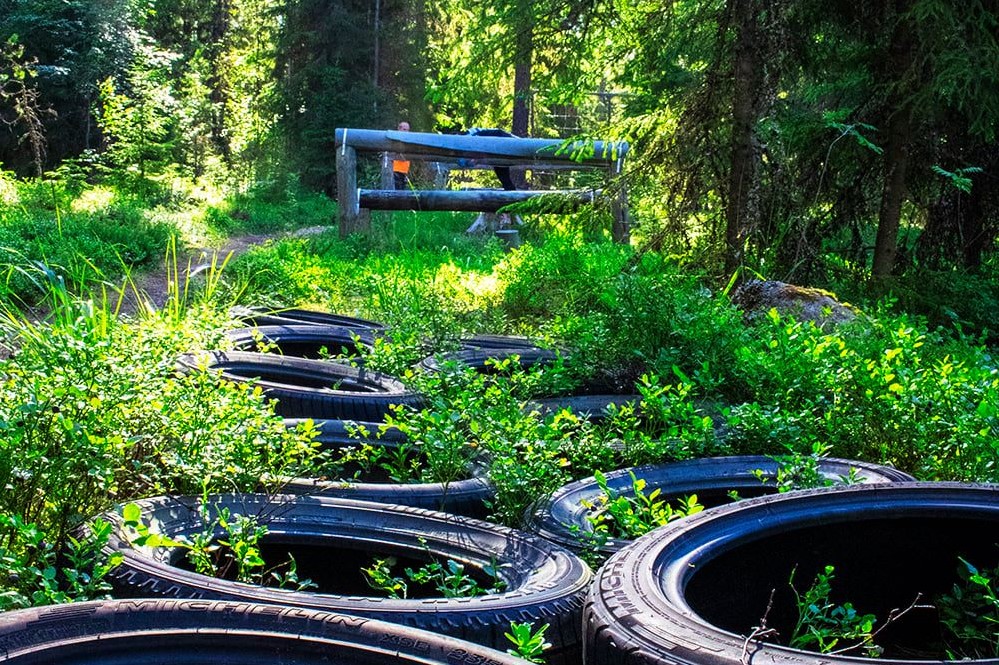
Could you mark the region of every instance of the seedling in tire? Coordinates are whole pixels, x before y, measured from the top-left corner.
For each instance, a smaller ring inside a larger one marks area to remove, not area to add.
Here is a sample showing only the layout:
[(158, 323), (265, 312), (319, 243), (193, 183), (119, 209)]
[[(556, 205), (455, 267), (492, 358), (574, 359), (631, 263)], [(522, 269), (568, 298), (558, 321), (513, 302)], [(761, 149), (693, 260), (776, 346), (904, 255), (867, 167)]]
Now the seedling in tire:
[(835, 479), (828, 478), (821, 473), (820, 466), (823, 460), (827, 459), (832, 449), (831, 445), (815, 442), (809, 455), (792, 451), (785, 455), (775, 455), (770, 457), (778, 464), (776, 474), (772, 476), (762, 469), (753, 470), (753, 474), (761, 483), (774, 485), (779, 493), (803, 489), (827, 487), (835, 485), (852, 485), (863, 481), (856, 468), (851, 467), (848, 474)]
[(590, 510), (587, 519), (593, 526), (594, 533), (609, 537), (626, 538), (630, 539), (639, 537), (658, 527), (673, 521), (702, 511), (703, 507), (698, 501), (696, 493), (680, 499), (676, 508), (665, 499), (660, 498), (661, 489), (657, 488), (647, 495), (644, 492), (646, 481), (637, 477), (631, 471), (632, 495), (620, 494), (609, 487), (606, 477), (603, 473), (597, 471), (594, 475), (596, 482), (602, 493), (595, 501), (582, 504)]
[(551, 647), (551, 643), (545, 641), (544, 634), (549, 627), (547, 623), (535, 630), (533, 624), (528, 622), (521, 623), (511, 622), (510, 626), (511, 632), (503, 634), (515, 646), (507, 651), (510, 655), (516, 656), (533, 663), (544, 664), (543, 654), (544, 650)]
[(863, 650), (867, 657), (879, 656), (882, 649), (873, 643), (873, 629), (877, 620), (874, 614), (861, 614), (848, 602), (838, 606), (830, 601), (835, 568), (828, 564), (816, 576), (811, 586), (801, 594), (794, 585), (795, 569), (791, 574), (789, 584), (796, 599), (798, 618), (789, 640), (789, 647), (829, 654), (836, 650), (842, 639), (856, 642), (838, 650)]
[(937, 604), (942, 628), (948, 639), (948, 656), (954, 660), (999, 658), (999, 566), (990, 570), (981, 571), (965, 559), (959, 557), (959, 563), (957, 569), (959, 580), (948, 593), (938, 597)]
[(197, 573), (214, 577), (224, 578), (230, 575), (239, 582), (263, 585), (269, 582), (275, 586), (301, 591), (316, 587), (310, 579), (299, 579), (295, 559), (290, 554), (287, 562), (268, 569), (260, 551), (259, 541), (268, 531), (266, 524), (260, 524), (254, 516), (233, 514), (226, 508), (220, 509), (213, 518), (205, 505), (201, 504), (200, 513), (205, 526), (202, 531), (191, 538), (173, 539), (154, 532), (141, 518), (141, 507), (131, 502), (123, 507), (122, 512), (125, 526), (135, 534), (131, 539), (132, 544), (138, 546), (179, 548), (186, 550), (188, 559)]
[(393, 556), (381, 559), (376, 559), (370, 567), (361, 569), (369, 586), (384, 593), (390, 598), (403, 599), (407, 598), (410, 582), (425, 585), (431, 585), (444, 598), (462, 598), (501, 593), (506, 589), (506, 582), (499, 577), (498, 568), (495, 564), (483, 567), (483, 571), (492, 578), (490, 587), (481, 587), (477, 581), (466, 573), (464, 565), (448, 558), (444, 565), (435, 559), (415, 570), (411, 568), (404, 568), (405, 578), (392, 573), (392, 567), (398, 562)]

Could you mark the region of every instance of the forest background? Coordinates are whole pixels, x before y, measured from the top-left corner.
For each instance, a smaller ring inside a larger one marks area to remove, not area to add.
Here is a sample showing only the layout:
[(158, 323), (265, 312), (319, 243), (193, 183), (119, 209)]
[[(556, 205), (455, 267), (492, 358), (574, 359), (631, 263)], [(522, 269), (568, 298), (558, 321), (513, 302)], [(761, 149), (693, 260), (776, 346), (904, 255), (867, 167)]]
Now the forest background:
[(419, 131), (456, 132), (472, 126), (500, 126), (522, 135), (550, 137), (595, 136), (629, 140), (634, 148), (625, 180), (631, 195), (635, 242), (726, 279), (737, 271), (808, 284), (892, 294), (907, 307), (939, 319), (986, 325), (997, 301), (994, 254), (999, 196), (996, 126), (999, 121), (999, 13), (995, 1), (885, 0), (870, 3), (763, 0), (683, 0), (671, 3), (600, 0), (442, 0), (0, 0), (0, 162), (10, 183), (18, 176), (70, 188), (99, 183), (151, 205), (182, 196), (177, 182), (210, 182), (226, 196), (282, 197), (294, 190), (334, 194), (333, 130), (337, 127), (392, 127), (404, 117)]

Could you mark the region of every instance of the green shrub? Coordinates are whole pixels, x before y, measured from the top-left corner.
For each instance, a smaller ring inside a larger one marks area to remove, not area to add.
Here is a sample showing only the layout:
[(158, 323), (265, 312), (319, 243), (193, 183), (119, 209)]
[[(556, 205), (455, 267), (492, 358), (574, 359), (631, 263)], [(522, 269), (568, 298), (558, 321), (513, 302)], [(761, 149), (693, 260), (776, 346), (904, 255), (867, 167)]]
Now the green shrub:
[(741, 350), (740, 362), (747, 381), (757, 377), (756, 402), (733, 409), (733, 445), (741, 451), (773, 453), (784, 447), (804, 452), (817, 444), (830, 445), (833, 455), (889, 463), (927, 479), (997, 480), (996, 443), (999, 438), (999, 421), (996, 416), (999, 399), (999, 372), (987, 349), (975, 347), (962, 340), (929, 333), (920, 322), (885, 314), (824, 334), (813, 326), (788, 321), (772, 313), (769, 323), (757, 328), (758, 342)]
[(90, 284), (117, 278), (132, 268), (150, 266), (162, 259), (172, 232), (166, 225), (147, 222), (136, 204), (121, 202), (99, 212), (79, 213), (65, 213), (61, 217), (38, 210), (7, 215), (0, 224), (0, 245), (4, 252), (0, 262), (7, 265), (7, 278), (0, 288), (0, 294), (12, 295), (33, 303), (33, 288), (29, 278), (13, 268), (32, 262), (42, 263), (67, 274), (77, 290), (81, 292)]
[[(177, 353), (199, 347), (215, 347), (222, 341), (221, 323), (225, 318), (200, 307), (189, 307), (182, 318), (171, 318), (182, 309), (168, 307), (133, 324), (122, 323), (104, 306), (76, 299), (56, 279), (44, 301), (51, 309), (47, 322), (31, 321), (8, 306), (0, 312), (0, 334), (16, 353), (0, 362), (0, 503), (9, 519), (4, 554), (13, 566), (41, 563), (29, 536), (36, 531), (59, 561), (78, 549), (73, 532), (85, 520), (131, 498), (162, 493), (194, 493), (256, 489), (262, 478), (301, 463), (313, 453), (313, 442), (286, 430), (256, 387), (223, 383), (206, 374), (178, 377), (174, 365)], [(57, 592), (44, 585), (52, 581), (45, 575), (18, 587), (17, 594), (46, 599)], [(77, 593), (64, 585), (75, 583), (68, 577), (55, 589), (87, 598), (102, 590), (96, 587)], [(77, 575), (67, 568), (61, 575)]]

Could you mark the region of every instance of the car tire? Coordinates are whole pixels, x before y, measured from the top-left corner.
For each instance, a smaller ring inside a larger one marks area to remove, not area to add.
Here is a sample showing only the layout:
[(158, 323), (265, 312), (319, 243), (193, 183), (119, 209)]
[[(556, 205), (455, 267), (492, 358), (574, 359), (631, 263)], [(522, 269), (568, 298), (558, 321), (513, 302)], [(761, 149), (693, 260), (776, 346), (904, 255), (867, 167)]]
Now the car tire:
[(393, 405), (421, 408), (423, 401), (421, 396), (409, 390), (395, 377), (343, 364), (244, 351), (211, 351), (183, 354), (178, 363), (181, 372), (195, 372), (205, 369), (218, 372), (222, 379), (239, 383), (255, 382), (268, 397), (276, 400), (275, 412), (285, 417), (369, 421), (382, 421), (391, 411)]
[[(663, 499), (696, 494), (702, 504), (708, 507), (729, 502), (727, 494), (734, 491), (745, 499), (778, 491), (772, 483), (765, 484), (753, 473), (760, 469), (766, 478), (774, 478), (779, 464), (767, 456), (730, 456), (698, 459), (658, 465), (649, 465), (618, 470), (605, 474), (608, 488), (619, 495), (634, 496), (631, 473), (646, 483), (644, 492), (647, 496), (658, 488)], [(534, 509), (527, 519), (527, 529), (559, 545), (576, 552), (584, 550), (585, 535), (592, 532), (592, 524), (586, 519), (590, 509), (585, 504), (591, 504), (604, 494), (592, 476), (564, 486)], [(889, 467), (858, 461), (827, 458), (819, 462), (819, 472), (831, 482), (855, 470), (865, 484), (907, 482), (915, 480), (910, 475)], [(596, 548), (600, 555), (609, 556), (631, 542), (624, 539), (613, 539)]]
[[(929, 654), (924, 646), (940, 638), (939, 620), (932, 607), (923, 606), (877, 639), (893, 640), (875, 662), (856, 654), (811, 652), (778, 645), (774, 637), (751, 639), (761, 625), (788, 639), (798, 615), (788, 577), (796, 572), (800, 590), (825, 566), (835, 564), (835, 596), (849, 600), (858, 612), (871, 612), (883, 621), (894, 610), (953, 588), (959, 556), (971, 561), (995, 561), (995, 535), (999, 527), (999, 487), (950, 483), (894, 483), (851, 486), (835, 490), (806, 490), (756, 498), (708, 510), (653, 531), (611, 557), (600, 570), (590, 590), (584, 612), (584, 665), (743, 665), (748, 662), (793, 665), (856, 665), (873, 662), (883, 665), (908, 665), (949, 660), (943, 653)], [(903, 631), (903, 621), (913, 622)], [(991, 659), (970, 662), (996, 663)]]
[(523, 665), (519, 659), (479, 645), (391, 623), (324, 611), (227, 601), (211, 601), (187, 599), (140, 599), (76, 603), (9, 612), (0, 615), (0, 660), (11, 665), (243, 665), (313, 665), (337, 663), (364, 665), (455, 665), (459, 663)]
[(310, 359), (319, 359), (340, 356), (355, 357), (362, 356), (365, 349), (372, 349), (375, 339), (374, 334), (366, 330), (336, 326), (295, 324), (297, 325), (272, 325), (233, 329), (226, 332), (226, 336), (235, 350), (255, 352), (263, 345), (275, 348), (277, 353), (287, 356)]
[[(176, 567), (181, 552), (171, 547), (136, 547), (120, 515), (112, 512), (105, 516), (115, 527), (107, 551), (120, 553), (124, 561), (108, 575), (119, 596), (215, 599), (274, 604), (377, 618), (464, 639), (495, 648), (504, 648), (511, 621), (551, 624), (546, 636), (553, 646), (545, 658), (550, 665), (577, 663), (579, 656), (582, 599), (591, 578), (589, 568), (573, 554), (533, 535), (473, 519), (409, 507), (321, 497), (246, 495), (220, 495), (209, 498), (210, 511), (230, 510), (234, 514), (261, 516), (276, 543), (318, 548), (325, 574), (334, 574), (339, 581), (347, 572), (339, 559), (360, 548), (382, 554), (422, 556), (425, 551), (440, 559), (451, 559), (479, 569), (492, 565), (499, 566), (508, 585), (504, 593), (468, 598), (393, 599), (381, 597), (283, 590), (212, 578)], [(198, 499), (161, 497), (136, 502), (151, 530), (173, 539), (203, 531)], [(307, 573), (300, 559), (299, 573)], [(331, 571), (329, 561), (338, 561)]]

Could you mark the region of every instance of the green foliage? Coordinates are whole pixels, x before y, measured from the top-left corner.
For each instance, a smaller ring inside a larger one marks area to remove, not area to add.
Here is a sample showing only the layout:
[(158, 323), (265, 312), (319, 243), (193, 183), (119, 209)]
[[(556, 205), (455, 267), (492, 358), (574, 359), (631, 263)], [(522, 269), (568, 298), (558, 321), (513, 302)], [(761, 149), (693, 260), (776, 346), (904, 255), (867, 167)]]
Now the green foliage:
[[(820, 465), (827, 456), (832, 447), (815, 441), (809, 454), (792, 451), (788, 454), (771, 456), (778, 466), (775, 474), (771, 476), (761, 469), (756, 469), (753, 473), (762, 483), (775, 485), (779, 494), (795, 490), (833, 486), (837, 481), (822, 474)], [(839, 478), (839, 484), (846, 485), (854, 484), (861, 481), (856, 468), (850, 468), (848, 475)]]
[(443, 564), (431, 556), (424, 542), (427, 555), (433, 560), (416, 569), (408, 567), (404, 569), (404, 577), (393, 575), (392, 568), (398, 563), (394, 557), (378, 558), (367, 568), (361, 568), (366, 580), (370, 587), (392, 598), (407, 598), (412, 584), (430, 588), (442, 598), (468, 598), (484, 595), (502, 593), (506, 588), (506, 583), (499, 575), (496, 565), (484, 566), (483, 571), (489, 578), (489, 586), (483, 587), (472, 577), (466, 573), (464, 564), (449, 559)]
[(223, 236), (238, 235), (252, 233), (269, 233), (330, 225), (335, 214), (333, 202), (323, 194), (308, 191), (293, 177), (287, 177), (284, 182), (256, 182), (248, 190), (232, 193), (220, 204), (209, 207), (205, 213), (205, 224), (213, 231)]
[(695, 385), (687, 382), (663, 385), (659, 376), (645, 374), (641, 376), (635, 387), (639, 394), (638, 402), (611, 408), (605, 423), (600, 427), (601, 431), (621, 442), (623, 449), (623, 457), (632, 465), (659, 463), (720, 454), (727, 452), (726, 444), (716, 435), (714, 419), (705, 413), (704, 408), (693, 401)]
[(112, 554), (105, 550), (110, 538), (112, 525), (104, 520), (93, 520), (86, 533), (68, 537), (62, 548), (47, 539), (45, 534), (37, 525), (24, 522), (18, 515), (2, 513), (0, 517), (0, 570), (4, 574), (0, 583), (0, 612), (37, 606), (109, 598), (111, 587), (105, 578), (109, 572), (121, 562), (122, 556), (118, 553)]
[[(993, 313), (999, 306), (999, 281), (994, 260), (989, 262), (978, 274), (950, 269), (933, 270), (923, 267), (889, 279), (886, 283), (890, 295), (885, 302), (886, 307), (897, 315), (905, 313), (925, 317), (928, 329), (944, 328), (972, 338), (981, 336), (993, 346), (998, 337)], [(864, 297), (858, 291), (857, 297)]]
[(775, 315), (759, 328), (756, 342), (740, 350), (738, 373), (754, 384), (759, 401), (732, 408), (729, 441), (735, 450), (759, 453), (781, 452), (781, 447), (807, 451), (817, 443), (830, 446), (834, 456), (886, 462), (925, 478), (982, 479), (994, 477), (995, 420), (989, 416), (999, 399), (997, 371), (988, 350), (927, 331), (919, 322), (885, 314), (823, 333), (810, 324), (801, 324)]
[(393, 556), (374, 560), (370, 567), (361, 569), (369, 586), (373, 589), (384, 594), (390, 598), (403, 599), (408, 597), (408, 583), (403, 577), (392, 574), (392, 568), (398, 562)]
[[(371, 482), (381, 474), (393, 483), (406, 483), (419, 482), (421, 475), (421, 470), (426, 466), (424, 457), (416, 447), (407, 442), (396, 445), (374, 445), (366, 443), (359, 446), (350, 446), (317, 455), (308, 469), (302, 470), (307, 474), (317, 474), (323, 477), (328, 477)], [(357, 434), (363, 436), (364, 429), (359, 427)]]
[(545, 640), (545, 634), (550, 624), (544, 624), (535, 630), (533, 624), (526, 622), (522, 623), (510, 622), (510, 632), (503, 634), (514, 646), (506, 651), (511, 655), (516, 656), (533, 663), (544, 664), (543, 652), (552, 645)]
[(999, 658), (999, 585), (999, 568), (981, 571), (963, 558), (959, 558), (957, 569), (958, 579), (950, 591), (938, 597), (936, 603), (948, 648), (948, 658), (952, 660)]
[(931, 170), (935, 173), (943, 178), (952, 186), (962, 192), (967, 194), (971, 193), (972, 181), (969, 175), (984, 172), (980, 167), (968, 167), (957, 169), (952, 172), (944, 169), (938, 165), (932, 165)]
[[(0, 501), (7, 514), (36, 530), (55, 554), (73, 550), (74, 528), (120, 501), (151, 494), (255, 489), (263, 476), (292, 468), (314, 453), (313, 441), (285, 429), (256, 388), (219, 383), (207, 374), (178, 377), (173, 369), (176, 355), (185, 350), (219, 344), (224, 317), (193, 305), (182, 318), (169, 319), (168, 309), (129, 325), (116, 318), (107, 301), (82, 301), (69, 294), (62, 282), (47, 272), (52, 279), (42, 300), (49, 312), (47, 321), (30, 320), (7, 302), (0, 307), (0, 328), (6, 346), (18, 352), (0, 361)], [(35, 556), (29, 539), (11, 536), (19, 544), (6, 546), (13, 557)], [(41, 561), (31, 564), (45, 571)]]
[(676, 499), (676, 505), (661, 497), (661, 488), (657, 488), (647, 495), (644, 491), (647, 481), (635, 477), (634, 472), (629, 472), (631, 479), (631, 492), (620, 493), (608, 487), (604, 473), (598, 472), (593, 476), (602, 493), (594, 502), (583, 504), (589, 511), (585, 517), (591, 525), (596, 538), (603, 540), (610, 538), (634, 539), (670, 522), (702, 511), (703, 507), (694, 495)]
[(794, 586), (794, 570), (789, 580), (789, 584), (795, 596), (798, 613), (797, 621), (788, 642), (790, 647), (827, 653), (840, 653), (850, 651), (862, 650), (867, 657), (876, 657), (880, 652), (880, 648), (872, 642), (874, 626), (877, 620), (873, 614), (860, 614), (851, 603), (835, 604), (830, 600), (835, 567), (828, 565), (816, 575), (811, 587), (800, 593)]
[(150, 267), (164, 255), (171, 233), (169, 226), (146, 220), (138, 201), (119, 200), (98, 211), (82, 211), (66, 210), (72, 203), (45, 182), (18, 184), (14, 196), (28, 204), (17, 207), (0, 207), (0, 245), (3, 249), (4, 280), (0, 287), (0, 297), (17, 298), (34, 305), (40, 296), (37, 271), (23, 270), (26, 265), (33, 263), (42, 264), (67, 275), (73, 288), (81, 294), (92, 285), (115, 279), (134, 268)]
[(129, 503), (122, 507), (123, 524), (134, 534), (131, 539), (133, 546), (147, 548), (178, 548), (186, 551), (187, 558), (197, 573), (252, 584), (267, 584), (301, 591), (316, 587), (309, 579), (299, 579), (294, 558), (290, 556), (287, 562), (268, 568), (261, 554), (260, 541), (268, 532), (267, 524), (261, 524), (256, 516), (234, 514), (227, 508), (209, 507), (207, 493), (199, 506), (199, 515), (203, 525), (202, 530), (191, 537), (171, 538), (158, 533), (142, 520), (140, 505)]
[(464, 565), (455, 561), (448, 559), (444, 565), (435, 560), (415, 570), (407, 568), (404, 572), (414, 584), (431, 584), (441, 596), (447, 598), (464, 598), (490, 594), (502, 593), (507, 584), (498, 576), (494, 566), (485, 566), (484, 571), (490, 578), (491, 584), (487, 587), (481, 587), (473, 578), (466, 574)]
[(462, 416), (463, 407), (474, 408), (479, 405), (473, 391), (462, 391), (454, 396), (458, 399), (454, 402), (446, 401), (441, 394), (432, 397), (427, 408), (417, 411), (396, 409), (394, 414), (386, 417), (386, 426), (393, 426), (406, 435), (409, 445), (420, 451), (425, 461), (418, 476), (425, 482), (448, 483), (468, 477), (470, 464), (477, 449), (469, 445), (467, 422)]

